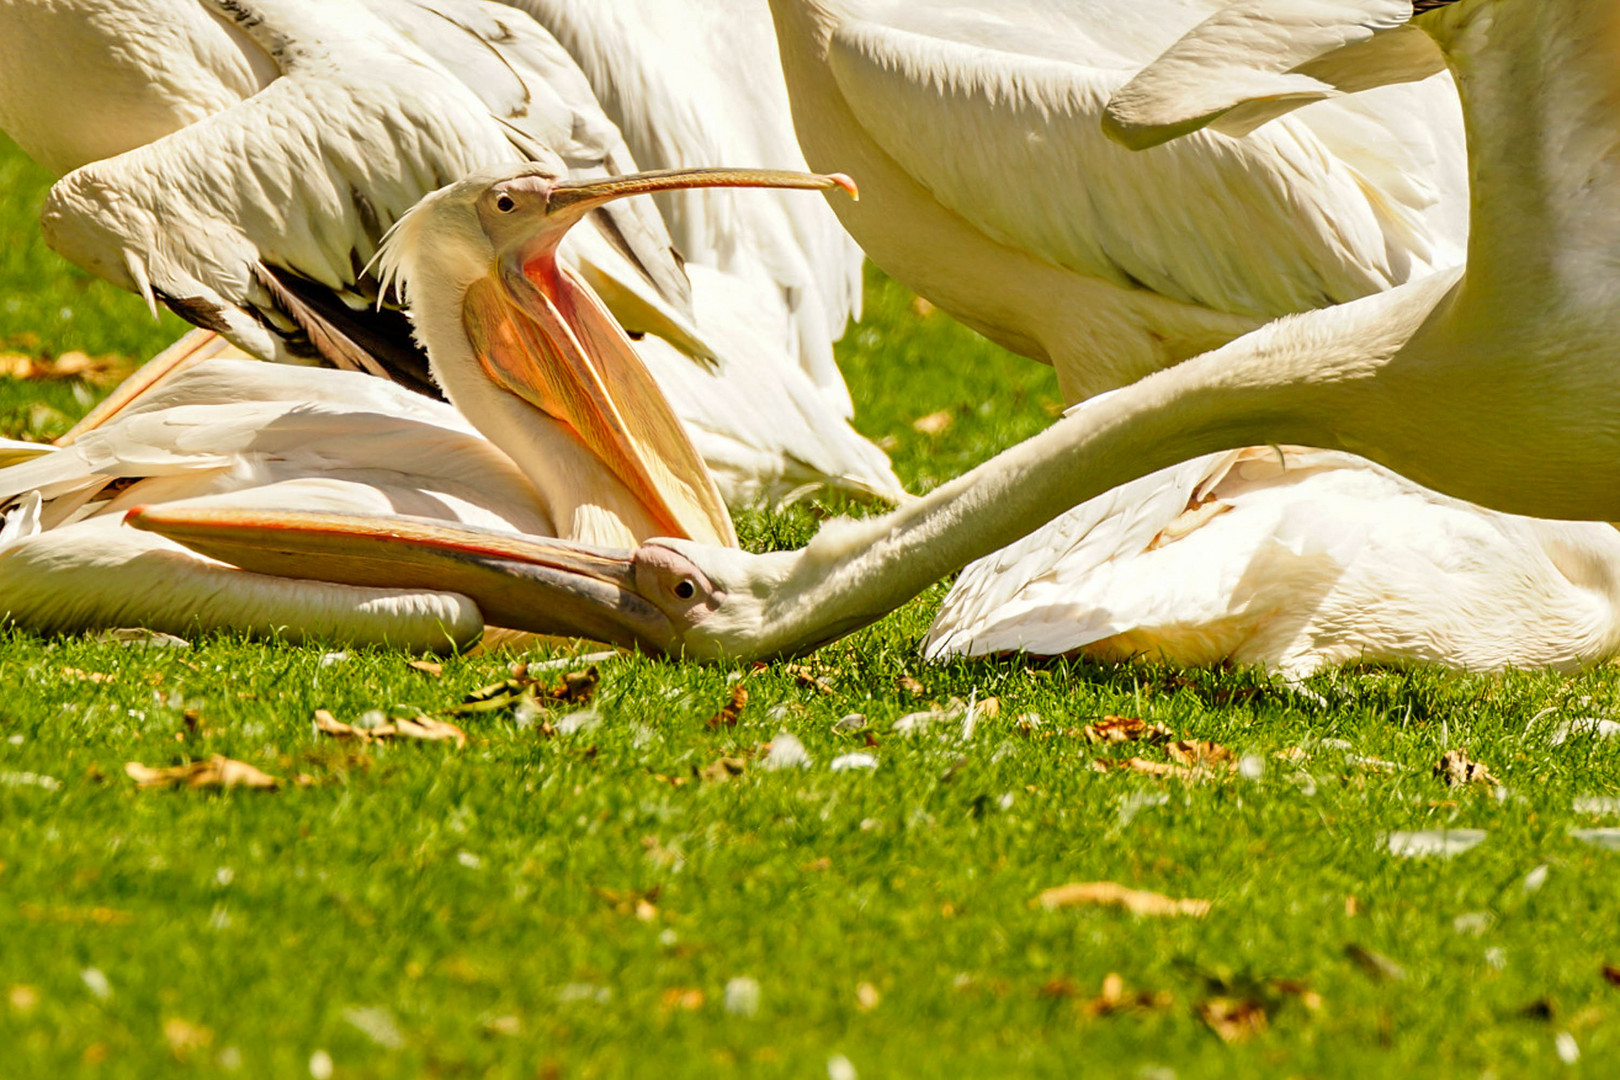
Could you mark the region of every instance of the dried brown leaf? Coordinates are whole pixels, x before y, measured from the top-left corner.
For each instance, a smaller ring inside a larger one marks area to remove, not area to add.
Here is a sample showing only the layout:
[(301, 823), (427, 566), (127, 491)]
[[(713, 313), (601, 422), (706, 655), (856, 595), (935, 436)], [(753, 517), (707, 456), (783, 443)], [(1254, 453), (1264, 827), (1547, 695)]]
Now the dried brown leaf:
[(937, 436), (950, 427), (953, 421), (953, 415), (947, 410), (940, 410), (918, 418), (912, 424), (913, 429), (919, 433), (931, 436)]
[(833, 687), (824, 679), (815, 674), (809, 667), (801, 663), (790, 663), (785, 666), (784, 671), (791, 676), (798, 685), (811, 689), (823, 695), (831, 695), (835, 692)]
[(258, 790), (275, 790), (281, 784), (277, 779), (246, 763), (214, 754), (208, 761), (196, 761), (172, 767), (152, 768), (138, 762), (128, 762), (125, 766), (125, 773), (135, 780), (139, 789), (163, 788), (183, 786), (194, 789), (245, 787)]
[[(390, 725), (393, 729), (390, 733), (400, 737), (428, 741), (453, 741), (458, 749), (465, 747), (466, 735), (462, 729), (453, 724), (423, 715), (416, 718), (397, 718)], [(381, 734), (384, 729), (379, 727), (377, 734)]]
[(118, 679), (115, 674), (93, 671), (88, 671), (70, 667), (65, 667), (60, 670), (63, 676), (85, 682), (90, 682), (98, 684), (105, 684), (114, 682)]
[(747, 689), (740, 682), (732, 685), (729, 700), (722, 708), (705, 722), (706, 728), (735, 727), (747, 703), (749, 695)]
[(741, 775), (745, 772), (747, 765), (746, 758), (726, 756), (717, 760), (697, 771), (699, 778), (705, 783), (722, 783)]
[(903, 675), (897, 681), (897, 689), (915, 698), (920, 698), (926, 696), (927, 691), (920, 681), (910, 675)]
[(1087, 740), (1094, 743), (1116, 743), (1134, 741), (1157, 743), (1166, 742), (1173, 738), (1173, 733), (1160, 722), (1149, 723), (1139, 718), (1109, 714), (1094, 723), (1085, 726), (1083, 733)]
[(1620, 966), (1608, 964), (1604, 964), (1601, 969), (1601, 974), (1604, 980), (1611, 985), (1620, 986)]
[(1219, 744), (1201, 740), (1178, 740), (1167, 745), (1166, 750), (1172, 760), (1183, 766), (1212, 768), (1217, 767), (1234, 768), (1237, 760), (1229, 749)]
[(1243, 1041), (1267, 1031), (1268, 1019), (1264, 1006), (1261, 1002), (1245, 998), (1214, 997), (1198, 1003), (1197, 1010), (1199, 1016), (1224, 1042), (1231, 1043)]
[(1092, 766), (1095, 771), (1104, 772), (1119, 770), (1139, 772), (1155, 776), (1166, 777), (1188, 781), (1200, 781), (1212, 778), (1214, 774), (1204, 767), (1188, 767), (1169, 763), (1152, 761), (1137, 757), (1126, 759), (1095, 759)]
[(169, 1018), (163, 1022), (163, 1033), (171, 1051), (178, 1059), (184, 1060), (192, 1051), (205, 1048), (212, 1044), (214, 1036), (213, 1031), (205, 1026), (195, 1025), (178, 1018)]
[(661, 1003), (666, 1010), (678, 1010), (692, 1011), (701, 1008), (705, 1002), (706, 998), (704, 991), (698, 988), (686, 988), (672, 987), (664, 991), (661, 997)]
[(1053, 910), (1064, 907), (1087, 905), (1122, 907), (1139, 916), (1181, 916), (1204, 917), (1212, 906), (1209, 900), (1171, 898), (1158, 893), (1131, 889), (1113, 882), (1105, 882), (1071, 883), (1045, 890), (1031, 901), (1031, 907)]
[(437, 662), (424, 660), (412, 660), (407, 662), (407, 666), (432, 678), (441, 678), (443, 673), (443, 665)]
[(1080, 1005), (1081, 1014), (1091, 1017), (1112, 1015), (1124, 1012), (1135, 1012), (1166, 1009), (1173, 1003), (1173, 996), (1164, 990), (1155, 992), (1143, 990), (1127, 992), (1122, 976), (1112, 972), (1104, 977), (1100, 993)]
[(1433, 774), (1448, 786), (1454, 787), (1474, 783), (1483, 784), (1494, 788), (1499, 785), (1499, 781), (1484, 764), (1470, 759), (1464, 749), (1454, 749), (1445, 752), (1434, 767)]
[(1354, 943), (1350, 943), (1345, 946), (1345, 955), (1366, 973), (1378, 980), (1398, 981), (1405, 978), (1405, 972), (1400, 964), (1388, 957)]

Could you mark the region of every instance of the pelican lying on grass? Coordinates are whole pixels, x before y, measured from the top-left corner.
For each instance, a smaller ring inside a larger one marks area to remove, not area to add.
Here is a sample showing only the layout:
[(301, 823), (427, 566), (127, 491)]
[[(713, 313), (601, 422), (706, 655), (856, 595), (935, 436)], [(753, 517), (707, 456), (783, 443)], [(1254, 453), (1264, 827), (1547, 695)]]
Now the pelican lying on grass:
[[(865, 521), (830, 523), (803, 551), (756, 555), (669, 538), (613, 553), (554, 542), (492, 546), (471, 531), (420, 531), (403, 543), (354, 543), (354, 518), (283, 519), (267, 530), (248, 517), (154, 509), (132, 513), (132, 521), (249, 568), (387, 584), (375, 552), (396, 547), (433, 560), (482, 604), (487, 594), (477, 574), (505, 576), (505, 603), (524, 575), (561, 576), (598, 597), (598, 611), (615, 624), (609, 639), (696, 657), (771, 655), (804, 651), (872, 622), (954, 569), (1032, 531), (1065, 510), (1121, 484), (1200, 455), (1256, 444), (1311, 445), (1361, 454), (1436, 489), (1510, 513), (1592, 520), (1620, 520), (1620, 295), (1610, 280), (1620, 249), (1620, 8), (1577, 0), (1461, 0), (1413, 20), (1439, 47), (1403, 28), (1406, 1), (1348, 0), (1333, 7), (1344, 23), (1310, 22), (1297, 34), (1285, 28), (1300, 10), (1289, 0), (1247, 0), (1221, 13), (1250, 20), (1255, 33), (1223, 37), (1219, 53), (1233, 74), (1210, 95), (1182, 80), (1138, 98), (1119, 124), (1174, 133), (1279, 85), (1331, 94), (1335, 79), (1350, 85), (1429, 76), (1448, 58), (1458, 79), (1469, 136), (1472, 229), (1467, 271), (1443, 272), (1355, 302), (1280, 320), (1227, 345), (1080, 406), (1048, 430), (894, 513)], [(1580, 564), (1577, 581), (1612, 618), (1613, 564)], [(555, 585), (533, 590), (538, 605)], [(1138, 78), (1151, 90), (1152, 65)]]
[[(71, 171), (53, 189), (42, 214), (48, 242), (71, 261), (231, 339), (260, 358), (315, 362), (392, 377), (423, 392), (438, 393), (406, 321), (366, 269), (385, 230), (426, 193), (476, 169), (539, 162), (560, 176), (587, 181), (636, 171), (636, 163), (569, 53), (523, 12), (478, 0), (161, 0), (133, 7), (110, 0), (64, 0), (49, 5), (0, 3), (0, 124), (48, 168)], [(638, 337), (646, 361), (692, 432), (728, 498), (746, 502), (822, 485), (895, 502), (905, 496), (884, 455), (847, 424), (848, 398), (831, 360), (827, 324), (846, 319), (847, 302), (823, 310), (813, 290), (791, 311), (756, 260), (739, 269), (697, 256), (684, 269), (660, 214), (648, 199), (599, 206), (565, 243), (561, 258), (595, 288), (617, 320)], [(847, 274), (847, 245), (782, 253), (784, 266), (826, 261), (828, 274)], [(828, 208), (814, 200), (793, 212), (832, 221)], [(738, 227), (772, 221), (771, 204)], [(780, 224), (763, 243), (795, 240)], [(808, 356), (806, 338), (821, 342), (822, 352)], [(714, 243), (751, 244), (733, 234)]]
[[(476, 607), (432, 583), (401, 593), (246, 574), (198, 557), (159, 537), (121, 528), (120, 513), (135, 504), (251, 509), (270, 518), (289, 509), (340, 509), (425, 516), (537, 536), (554, 534), (587, 544), (634, 544), (653, 536), (681, 536), (727, 548), (737, 541), (713, 480), (629, 340), (585, 284), (555, 258), (566, 230), (606, 201), (683, 186), (752, 185), (816, 189), (850, 184), (845, 178), (779, 172), (717, 169), (641, 174), (591, 182), (566, 181), (536, 164), (470, 178), (432, 194), (398, 224), (384, 250), (385, 275), (405, 288), (435, 376), (460, 411), (365, 376), (211, 359), (191, 364), (190, 343), (154, 364), (174, 372), (112, 406), (58, 449), (33, 447), (33, 458), (0, 470), (0, 498), (19, 500), (7, 519), (0, 558), (0, 607), (18, 624), (46, 631), (137, 624), (179, 633), (200, 627), (440, 648), (466, 644), (483, 626)], [(606, 628), (592, 606), (569, 605), (566, 587), (549, 620), (530, 605), (524, 620), (548, 622), (559, 633), (600, 634)], [(484, 605), (498, 620), (506, 607)]]
[(1076, 507), (1020, 540), (965, 568), (940, 606), (923, 650), (929, 658), (1025, 652), (1036, 655), (1080, 654), (1114, 660), (1142, 657), (1187, 666), (1253, 662), (1296, 679), (1342, 661), (1423, 661), (1474, 670), (1580, 667), (1603, 661), (1619, 650), (1620, 531), (1606, 523), (1551, 521), (1498, 513), (1429, 491), (1385, 469), (1345, 453), (1293, 447), (1258, 447), (1205, 456), (1140, 478)]

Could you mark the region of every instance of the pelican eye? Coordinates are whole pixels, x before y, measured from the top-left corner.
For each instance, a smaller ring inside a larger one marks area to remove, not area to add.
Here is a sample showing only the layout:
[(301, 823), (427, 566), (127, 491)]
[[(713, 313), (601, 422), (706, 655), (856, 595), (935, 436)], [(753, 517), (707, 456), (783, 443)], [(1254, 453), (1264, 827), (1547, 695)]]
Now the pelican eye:
[(502, 213), (509, 213), (515, 210), (517, 205), (514, 199), (508, 194), (502, 193), (497, 197), (495, 205), (498, 210)]
[(683, 600), (690, 599), (695, 595), (696, 589), (694, 583), (689, 579), (683, 579), (675, 586), (673, 591), (678, 598)]

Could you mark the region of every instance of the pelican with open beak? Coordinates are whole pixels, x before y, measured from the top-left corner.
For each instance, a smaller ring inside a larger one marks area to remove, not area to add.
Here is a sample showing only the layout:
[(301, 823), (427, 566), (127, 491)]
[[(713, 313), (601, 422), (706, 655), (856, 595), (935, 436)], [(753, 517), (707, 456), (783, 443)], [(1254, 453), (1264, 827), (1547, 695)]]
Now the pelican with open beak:
[(655, 535), (683, 537), (733, 547), (737, 539), (712, 477), (625, 333), (588, 286), (557, 260), (557, 249), (568, 229), (611, 200), (662, 191), (702, 187), (855, 188), (848, 178), (771, 170), (703, 169), (650, 172), (591, 181), (567, 181), (542, 164), (480, 173), (428, 195), (397, 223), (386, 238), (377, 260), (386, 287), (401, 285), (433, 376), (452, 403), (534, 481), (563, 537), (591, 543), (625, 546)]

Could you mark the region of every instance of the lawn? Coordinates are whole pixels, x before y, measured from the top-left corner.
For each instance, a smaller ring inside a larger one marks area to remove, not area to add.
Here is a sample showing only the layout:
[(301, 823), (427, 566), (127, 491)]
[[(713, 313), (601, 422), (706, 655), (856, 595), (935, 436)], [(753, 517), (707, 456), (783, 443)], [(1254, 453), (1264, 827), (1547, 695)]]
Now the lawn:
[[(214, 636), (164, 648), (0, 632), (0, 1076), (533, 1077), (1308, 1077), (1613, 1075), (1620, 1066), (1620, 985), (1620, 853), (1602, 846), (1620, 823), (1620, 741), (1601, 738), (1594, 719), (1620, 715), (1620, 682), (1609, 669), (1580, 677), (1374, 669), (1323, 674), (1298, 693), (1258, 673), (1012, 660), (927, 666), (916, 656), (939, 590), (800, 665), (679, 665), (627, 656), (602, 662), (594, 701), (452, 715), (468, 694), (552, 655), (456, 657), (427, 672), (388, 652), (343, 654)], [(998, 351), (874, 274), (867, 313), (839, 353), (870, 434), (890, 440), (902, 478), (921, 491), (1047, 424), (1058, 396), (1049, 370)], [(148, 357), (180, 324), (69, 268), (42, 246), (33, 221), (48, 177), (0, 141), (0, 352)], [(104, 385), (0, 378), (2, 433), (50, 438), (89, 407)], [(168, 766), (221, 754), (280, 780), (275, 790), (139, 790), (124, 765)], [(315, 730), (316, 709), (353, 722), (370, 710), (453, 719), (468, 741), (344, 741)], [(1141, 916), (1113, 905), (1041, 905), (1045, 889), (1100, 880), (1209, 906)], [(1097, 768), (1096, 759), (1173, 764), (1173, 749), (1149, 740), (1092, 742), (1109, 715), (1161, 725), (1211, 757), (1206, 768)], [(828, 507), (740, 516), (751, 546), (802, 543)], [(1487, 765), (1497, 781), (1449, 787), (1431, 771), (1448, 748)], [(953, 421), (933, 436), (911, 422), (942, 409)], [(1438, 833), (1455, 849), (1452, 855), (1422, 854), (1423, 838)], [(948, 714), (929, 723), (896, 721), (937, 707)]]

